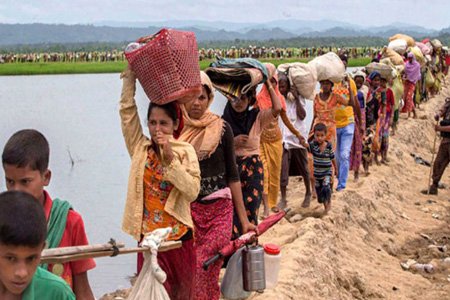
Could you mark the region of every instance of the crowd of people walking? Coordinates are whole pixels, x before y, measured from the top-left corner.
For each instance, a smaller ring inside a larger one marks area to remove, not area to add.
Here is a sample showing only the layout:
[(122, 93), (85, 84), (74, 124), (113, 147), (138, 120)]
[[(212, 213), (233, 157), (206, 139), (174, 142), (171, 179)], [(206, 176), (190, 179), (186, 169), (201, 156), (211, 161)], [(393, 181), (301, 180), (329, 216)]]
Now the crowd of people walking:
[[(370, 177), (370, 169), (381, 164), (389, 164), (389, 138), (394, 134), (400, 120), (405, 123), (411, 113), (416, 117), (416, 109), (430, 94), (439, 93), (439, 87), (423, 88), (423, 78), (427, 68), (432, 69), (436, 78), (447, 73), (448, 67), (440, 53), (435, 53), (435, 59), (421, 66), (412, 52), (405, 53), (403, 69), (394, 76), (378, 71), (345, 72), (352, 51), (340, 51), (338, 59), (344, 71), (340, 81), (323, 75), (319, 81), (320, 87), (310, 98), (302, 96), (287, 72), (279, 71), (271, 64), (263, 64), (256, 60), (244, 60), (244, 64), (257, 68), (263, 83), (260, 89), (256, 83), (243, 92), (237, 80), (229, 80), (221, 87), (205, 72), (200, 72), (201, 94), (185, 101), (160, 104), (150, 102), (144, 122), (141, 122), (135, 100), (137, 74), (129, 67), (121, 74), (122, 90), (119, 109), (122, 132), (131, 163), (122, 229), (138, 242), (154, 230), (170, 227), (169, 241), (180, 241), (182, 247), (158, 254), (158, 264), (168, 277), (163, 286), (171, 299), (220, 299), (219, 274), (226, 260), (223, 256), (206, 270), (202, 268), (203, 263), (231, 241), (250, 231), (258, 231), (257, 225), (263, 219), (293, 204), (298, 195), (288, 200), (287, 187), (296, 184), (289, 176), (300, 176), (305, 189), (301, 206), (308, 209), (313, 201), (323, 204), (325, 215), (331, 210), (333, 194), (346, 190), (351, 171), (356, 182), (362, 174)], [(30, 255), (40, 255), (46, 239), (53, 247), (85, 245), (87, 240), (81, 216), (73, 210), (68, 202), (50, 198), (44, 188), (50, 184), (51, 173), (48, 168), (49, 146), (44, 136), (35, 130), (23, 130), (14, 134), (6, 144), (2, 156), (8, 192), (0, 195), (0, 253), (17, 250), (18, 245), (33, 250)], [(38, 261), (33, 266), (33, 274), (29, 272), (9, 290), (2, 263), (0, 274), (0, 295), (43, 294), (46, 287), (29, 285), (34, 275), (54, 283), (47, 292), (59, 293), (58, 299), (94, 299), (86, 273), (96, 266), (92, 258), (62, 265), (50, 264), (42, 267), (63, 279), (58, 279), (42, 269), (35, 273)], [(445, 119), (435, 129), (445, 134), (433, 171), (433, 184), (425, 192), (436, 195), (439, 182), (449, 161), (450, 103), (449, 99), (436, 117)], [(221, 116), (210, 111), (216, 87), (228, 100)], [(14, 218), (31, 218), (23, 230), (14, 225)], [(45, 209), (31, 216), (22, 214), (28, 209), (36, 212), (35, 201)], [(142, 254), (137, 256), (137, 274), (141, 272), (144, 261)], [(9, 211), (11, 199), (23, 206)], [(145, 133), (142, 123), (147, 123), (149, 138)], [(226, 60), (227, 67), (240, 63)], [(48, 236), (45, 231), (47, 219), (49, 223)]]

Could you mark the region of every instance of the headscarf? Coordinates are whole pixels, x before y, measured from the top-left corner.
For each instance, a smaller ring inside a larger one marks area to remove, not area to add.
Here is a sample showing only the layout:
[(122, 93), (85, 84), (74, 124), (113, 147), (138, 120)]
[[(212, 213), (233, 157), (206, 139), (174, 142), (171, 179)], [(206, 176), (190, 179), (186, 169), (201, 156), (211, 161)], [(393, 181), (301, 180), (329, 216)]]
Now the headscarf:
[(234, 110), (230, 102), (228, 102), (224, 110), (222, 118), (229, 123), (233, 131), (234, 136), (243, 135), (248, 135), (252, 127), (256, 120), (259, 113), (259, 109), (257, 108), (250, 109), (250, 103), (244, 112), (238, 112)]
[(379, 72), (375, 71), (374, 71), (368, 76), (368, 80), (371, 82), (375, 77), (379, 76), (381, 79), (381, 74)]
[[(419, 80), (421, 79), (421, 69), (420, 65), (416, 60), (414, 54), (410, 52), (409, 54), (408, 52), (408, 60), (405, 64), (405, 70), (404, 70), (408, 81), (415, 83)], [(409, 58), (412, 58), (412, 62), (409, 61)]]
[(208, 107), (204, 114), (198, 120), (190, 118), (184, 104), (180, 106), (185, 121), (184, 125), (184, 129), (181, 133), (180, 139), (191, 144), (195, 148), (199, 161), (210, 157), (216, 150), (220, 142), (222, 135), (224, 126), (223, 125), (223, 120), (217, 115), (211, 112), (209, 108), (214, 99), (214, 89), (211, 81), (207, 74), (201, 71), (201, 82), (203, 86), (207, 86), (209, 88), (208, 101)]
[(362, 77), (365, 81), (366, 77), (366, 74), (361, 70), (359, 70), (354, 73), (353, 74), (353, 79), (355, 79), (357, 77)]
[[(264, 84), (260, 92), (258, 93), (257, 98), (257, 105), (259, 109), (263, 110), (272, 108), (272, 104), (271, 97), (269, 90), (265, 84)], [(273, 76), (272, 76), (276, 81), (276, 86), (273, 87), (275, 93), (278, 97), (281, 103), (283, 109), (286, 110), (286, 105), (284, 96), (281, 94), (278, 88), (278, 77), (277, 72), (274, 72)]]
[(367, 77), (367, 81), (371, 84), (370, 85), (368, 96), (366, 102), (367, 104), (371, 102), (372, 100), (372, 99), (376, 98), (376, 94), (380, 92), (382, 90), (381, 85), (376, 88), (373, 88), (371, 82), (374, 78), (378, 76), (381, 78), (380, 72), (374, 71)]
[(184, 120), (180, 105), (177, 103), (173, 102), (175, 106), (176, 111), (178, 120), (179, 120), (179, 125), (177, 129), (173, 132), (173, 137), (176, 139), (178, 139), (184, 127)]

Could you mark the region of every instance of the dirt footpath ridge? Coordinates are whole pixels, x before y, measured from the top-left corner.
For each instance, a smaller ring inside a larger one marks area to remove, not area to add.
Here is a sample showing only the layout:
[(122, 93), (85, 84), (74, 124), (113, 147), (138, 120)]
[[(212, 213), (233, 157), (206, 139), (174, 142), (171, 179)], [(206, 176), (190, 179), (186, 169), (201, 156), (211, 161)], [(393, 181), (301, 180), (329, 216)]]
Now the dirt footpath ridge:
[[(419, 192), (427, 186), (430, 168), (417, 163), (411, 153), (430, 162), (435, 134), (433, 117), (435, 112), (450, 95), (448, 84), (439, 95), (422, 104), (418, 112), (418, 119), (405, 120), (402, 115), (396, 136), (390, 138), (389, 165), (371, 166), (369, 177), (362, 177), (356, 184), (350, 174), (348, 188), (344, 191), (333, 195), (331, 212), (326, 216), (322, 216), (322, 207), (316, 202), (308, 209), (299, 208), (304, 194), (303, 184), (295, 179), (291, 181), (288, 195), (289, 205), (294, 209), (290, 216), (295, 215), (292, 220), (301, 220), (293, 223), (284, 220), (260, 238), (260, 242), (273, 242), (282, 245), (282, 262), (278, 286), (273, 290), (267, 290), (262, 294), (256, 294), (251, 299), (446, 299), (450, 299), (450, 263), (443, 260), (450, 255), (450, 170), (446, 170), (441, 182), (448, 188), (439, 190), (439, 196), (426, 196)], [(412, 258), (420, 263), (432, 263), (436, 269), (431, 274), (401, 269), (400, 263)]]

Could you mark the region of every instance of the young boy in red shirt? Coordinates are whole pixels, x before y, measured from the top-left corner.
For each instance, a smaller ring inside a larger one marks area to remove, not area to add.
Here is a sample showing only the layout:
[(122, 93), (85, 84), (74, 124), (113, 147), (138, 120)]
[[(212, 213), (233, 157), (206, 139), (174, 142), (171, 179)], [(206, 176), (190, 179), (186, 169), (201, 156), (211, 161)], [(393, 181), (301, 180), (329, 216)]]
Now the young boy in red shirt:
[[(45, 137), (38, 131), (30, 129), (16, 132), (8, 141), (3, 150), (2, 159), (7, 189), (11, 191), (24, 191), (34, 196), (43, 207), (48, 224), (47, 247), (52, 248), (84, 245), (88, 244), (83, 221), (81, 215), (73, 210), (69, 202), (56, 199), (52, 200), (50, 196), (43, 188), (50, 184), (51, 172), (48, 168), (49, 156), (49, 145)], [(87, 271), (95, 267), (94, 259), (87, 259), (63, 264), (43, 265), (45, 269), (61, 277), (70, 285), (78, 299), (94, 300), (94, 297), (88, 280)]]

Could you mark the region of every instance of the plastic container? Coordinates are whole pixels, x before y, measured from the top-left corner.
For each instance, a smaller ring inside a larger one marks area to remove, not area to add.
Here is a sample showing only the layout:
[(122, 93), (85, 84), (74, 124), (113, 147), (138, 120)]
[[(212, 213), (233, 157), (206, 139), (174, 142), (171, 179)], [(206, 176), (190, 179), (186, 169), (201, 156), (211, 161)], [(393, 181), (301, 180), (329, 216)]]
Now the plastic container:
[(240, 248), (232, 255), (228, 262), (226, 270), (220, 286), (222, 295), (227, 299), (234, 300), (244, 299), (248, 298), (251, 294), (250, 292), (244, 290), (243, 285), (243, 277), (242, 270), (243, 272), (242, 261), (242, 252), (244, 248)]
[(277, 285), (279, 272), (280, 268), (281, 258), (281, 250), (279, 246), (274, 244), (265, 244), (264, 247), (265, 274), (266, 282), (266, 289), (273, 289)]
[(265, 275), (264, 252), (264, 248), (259, 245), (254, 245), (256, 246), (245, 247), (242, 254), (243, 274), (243, 284), (244, 290), (249, 291), (261, 291), (265, 289), (266, 285)]
[(432, 273), (434, 272), (434, 266), (431, 264), (423, 264), (417, 263), (412, 266), (412, 270), (413, 269), (419, 272)]
[(201, 85), (198, 49), (196, 39), (194, 33), (169, 29), (164, 29), (151, 36), (141, 38), (136, 42), (144, 45), (140, 47), (136, 45), (129, 45), (131, 52), (125, 53), (128, 62), (151, 102), (158, 104), (164, 104), (176, 100), (183, 102), (188, 101), (199, 96), (202, 90)]

